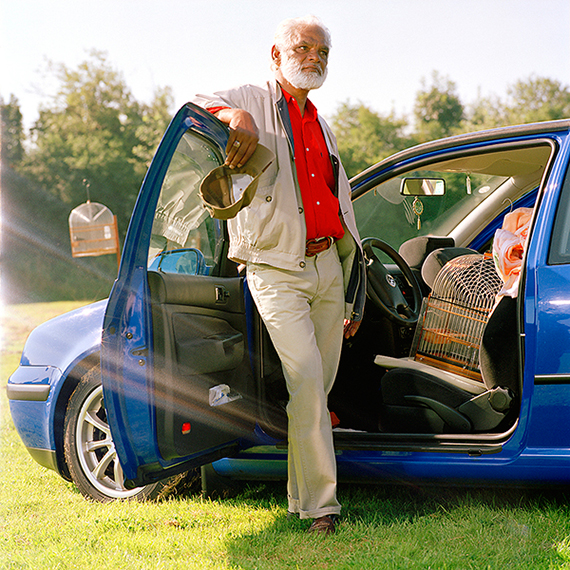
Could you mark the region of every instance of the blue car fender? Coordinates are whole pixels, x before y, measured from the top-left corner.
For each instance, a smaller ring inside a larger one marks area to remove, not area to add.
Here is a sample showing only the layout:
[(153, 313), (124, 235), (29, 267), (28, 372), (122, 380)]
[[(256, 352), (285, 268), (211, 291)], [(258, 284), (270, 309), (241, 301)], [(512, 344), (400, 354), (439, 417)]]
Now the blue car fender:
[(98, 362), (100, 350), (102, 325), (107, 301), (104, 300), (67, 313), (50, 320), (34, 329), (26, 341), (19, 366), (8, 380), (7, 391), (13, 421), (25, 445), (36, 460), (43, 465), (59, 471), (55, 454), (58, 441), (56, 416), (63, 411), (58, 401), (63, 390), (65, 397), (64, 407), (67, 400), (84, 370), (84, 362), (90, 357), (94, 358), (92, 364)]

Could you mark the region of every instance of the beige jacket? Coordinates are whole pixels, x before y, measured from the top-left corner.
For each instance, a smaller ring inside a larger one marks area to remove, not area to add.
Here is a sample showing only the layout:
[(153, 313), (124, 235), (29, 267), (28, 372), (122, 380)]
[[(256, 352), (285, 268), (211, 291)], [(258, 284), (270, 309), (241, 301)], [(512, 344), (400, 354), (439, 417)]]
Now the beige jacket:
[[(264, 86), (246, 85), (211, 95), (198, 95), (192, 102), (204, 108), (223, 106), (247, 110), (254, 117), (260, 133), (259, 142), (275, 153), (276, 159), (260, 179), (255, 197), (249, 206), (245, 208), (233, 219), (228, 221), (230, 239), (229, 258), (241, 263), (253, 262), (266, 264), (289, 271), (302, 271), (305, 262), (306, 230), (303, 206), (293, 161), (293, 138), (286, 103), (277, 81), (270, 81)], [(355, 320), (361, 320), (364, 303), (366, 278), (361, 246), (350, 197), (350, 188), (347, 176), (338, 159), (338, 150), (335, 137), (326, 122), (318, 116), (331, 157), (337, 180), (337, 190), (345, 235), (337, 244), (343, 268), (346, 297), (346, 317)]]

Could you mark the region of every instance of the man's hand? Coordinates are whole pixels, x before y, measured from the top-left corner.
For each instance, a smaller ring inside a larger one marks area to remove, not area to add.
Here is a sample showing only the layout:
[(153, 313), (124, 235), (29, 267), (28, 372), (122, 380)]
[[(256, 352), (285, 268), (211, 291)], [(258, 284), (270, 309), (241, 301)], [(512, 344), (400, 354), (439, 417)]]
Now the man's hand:
[(346, 319), (344, 321), (344, 337), (347, 339), (355, 335), (361, 323), (361, 321), (353, 321)]
[(226, 150), (227, 155), (225, 164), (232, 168), (238, 168), (244, 165), (255, 151), (259, 138), (259, 134), (257, 126), (253, 117), (250, 113), (242, 109), (224, 108), (215, 113), (218, 118), (229, 126), (230, 130), (230, 134)]

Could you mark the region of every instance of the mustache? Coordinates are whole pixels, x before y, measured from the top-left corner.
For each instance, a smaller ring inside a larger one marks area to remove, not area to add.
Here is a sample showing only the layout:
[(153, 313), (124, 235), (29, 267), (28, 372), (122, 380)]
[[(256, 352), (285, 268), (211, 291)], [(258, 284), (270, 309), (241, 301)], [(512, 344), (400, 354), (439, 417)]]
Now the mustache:
[(320, 75), (324, 74), (323, 73), (323, 69), (319, 66), (317, 65), (304, 65), (306, 66), (301, 66), (299, 67), (299, 71), (304, 72), (316, 72)]

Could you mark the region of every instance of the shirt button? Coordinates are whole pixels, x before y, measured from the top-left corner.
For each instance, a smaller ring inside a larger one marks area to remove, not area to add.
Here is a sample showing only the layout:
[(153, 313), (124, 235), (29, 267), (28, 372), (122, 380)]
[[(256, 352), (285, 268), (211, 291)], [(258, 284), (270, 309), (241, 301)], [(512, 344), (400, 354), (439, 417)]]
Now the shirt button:
[(306, 148), (306, 152), (309, 152), (310, 149), (308, 148)]
[(313, 173), (312, 172), (311, 177), (315, 177), (315, 174)]
[(267, 202), (271, 202), (272, 200), (272, 196), (267, 196), (266, 199)]
[(317, 200), (316, 205), (320, 205), (320, 201), (318, 201)]
[(305, 268), (306, 265), (304, 261), (301, 261), (299, 264), (299, 265), (301, 268)]

